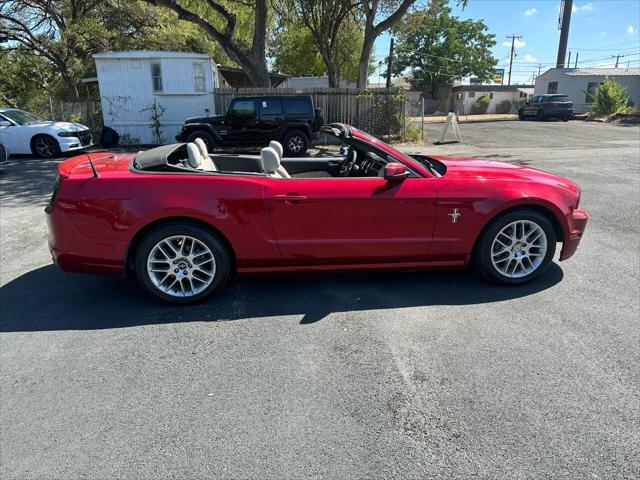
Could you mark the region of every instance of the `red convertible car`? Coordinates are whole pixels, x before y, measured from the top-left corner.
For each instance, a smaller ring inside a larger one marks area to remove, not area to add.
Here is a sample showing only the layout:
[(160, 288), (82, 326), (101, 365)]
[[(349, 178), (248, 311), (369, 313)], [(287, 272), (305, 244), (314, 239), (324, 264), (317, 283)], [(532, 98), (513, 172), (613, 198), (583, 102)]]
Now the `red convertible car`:
[(343, 144), (340, 157), (282, 158), (282, 148), (276, 141), (256, 155), (209, 154), (202, 142), (167, 145), (133, 155), (102, 153), (78, 156), (61, 163), (55, 189), (46, 210), (49, 228), (49, 246), (54, 260), (65, 271), (119, 275), (134, 274), (147, 292), (161, 300), (180, 303), (195, 302), (221, 288), (234, 273), (335, 270), (445, 268), (465, 268), (472, 263), (487, 279), (505, 284), (521, 284), (543, 273), (553, 259), (557, 242), (562, 242), (561, 261), (575, 253), (589, 217), (580, 207), (580, 187), (568, 180), (533, 168), (486, 160), (403, 154), (375, 138), (346, 124), (332, 124), (322, 127), (323, 133), (337, 137)]

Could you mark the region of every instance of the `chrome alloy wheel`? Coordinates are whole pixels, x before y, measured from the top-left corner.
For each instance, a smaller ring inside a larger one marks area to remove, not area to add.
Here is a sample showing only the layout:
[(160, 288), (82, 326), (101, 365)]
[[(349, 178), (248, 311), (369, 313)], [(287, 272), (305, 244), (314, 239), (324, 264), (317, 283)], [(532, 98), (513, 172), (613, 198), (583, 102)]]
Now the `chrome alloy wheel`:
[(147, 272), (152, 283), (161, 291), (171, 296), (178, 297), (191, 297), (205, 290), (213, 282), (216, 271), (216, 264), (214, 256), (210, 248), (201, 241), (191, 236), (172, 236), (159, 241), (151, 250), (147, 260)]
[(533, 221), (525, 220), (520, 220), (510, 223), (500, 230), (493, 241), (491, 251), (491, 260), (495, 269), (503, 275), (510, 278), (522, 278), (532, 273), (543, 263), (547, 250), (547, 237), (542, 227)]
[(304, 146), (304, 142), (302, 138), (298, 135), (293, 135), (295, 136), (291, 136), (288, 140), (288, 149), (292, 152), (297, 153), (301, 152)]

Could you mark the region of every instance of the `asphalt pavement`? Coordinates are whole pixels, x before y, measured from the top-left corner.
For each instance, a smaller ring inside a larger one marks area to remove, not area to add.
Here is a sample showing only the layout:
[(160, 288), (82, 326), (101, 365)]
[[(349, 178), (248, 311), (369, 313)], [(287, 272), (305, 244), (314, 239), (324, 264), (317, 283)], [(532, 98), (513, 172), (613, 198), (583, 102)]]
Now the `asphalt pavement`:
[[(61, 273), (50, 261), (43, 208), (51, 192), (58, 160), (15, 157), (0, 177), (0, 479), (62, 478), (373, 479), (488, 478), (640, 478), (640, 127), (573, 122), (498, 122), (461, 125), (464, 144), (402, 146), (408, 151), (477, 156), (530, 165), (568, 177), (582, 186), (582, 206), (592, 215), (579, 251), (570, 261), (555, 263), (546, 275), (523, 287), (507, 288), (487, 284), (472, 273), (458, 272), (312, 275), (238, 279), (219, 296), (200, 305), (184, 308), (162, 306), (147, 298), (135, 284), (121, 279)], [(443, 125), (428, 125), (427, 138), (436, 139)]]

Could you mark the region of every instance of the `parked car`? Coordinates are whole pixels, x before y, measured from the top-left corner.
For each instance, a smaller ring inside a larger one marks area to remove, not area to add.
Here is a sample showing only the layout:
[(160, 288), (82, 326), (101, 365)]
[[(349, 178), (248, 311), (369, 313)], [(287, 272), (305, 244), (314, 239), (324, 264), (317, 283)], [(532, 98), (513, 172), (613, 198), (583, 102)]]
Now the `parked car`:
[(567, 122), (574, 114), (573, 103), (567, 95), (555, 94), (548, 95), (542, 95), (534, 96), (532, 99), (519, 109), (518, 114), (520, 120), (524, 120), (528, 118), (535, 118), (538, 120), (544, 120), (548, 118), (559, 118)]
[(262, 149), (260, 155), (209, 154), (202, 142), (163, 146), (133, 155), (105, 153), (78, 156), (61, 163), (54, 192), (46, 209), (49, 228), (49, 247), (55, 262), (65, 271), (118, 275), (131, 274), (157, 299), (178, 303), (193, 303), (220, 289), (236, 273), (383, 269), (463, 268), (473, 264), (488, 280), (511, 285), (522, 284), (542, 274), (552, 262), (557, 242), (563, 242), (560, 260), (569, 259), (578, 247), (588, 219), (587, 211), (580, 209), (580, 188), (570, 180), (526, 166), (484, 160), (428, 155), (405, 155), (362, 131), (341, 123), (322, 126), (322, 132), (337, 137), (347, 148), (344, 156), (283, 159), (280, 143)]
[(6, 145), (13, 154), (32, 154), (47, 158), (58, 156), (62, 152), (80, 151), (92, 145), (92, 138), (90, 130), (86, 126), (76, 123), (53, 121), (48, 121), (21, 109), (0, 109), (0, 131), (5, 132)]
[(225, 115), (187, 119), (181, 131), (175, 138), (180, 142), (192, 142), (197, 138), (202, 138), (210, 152), (231, 149), (252, 149), (267, 146), (271, 140), (277, 140), (283, 145), (285, 156), (294, 156), (303, 155), (308, 148), (311, 140), (319, 138), (318, 132), (323, 122), (320, 110), (314, 108), (312, 96), (307, 95), (289, 96), (243, 97), (237, 97), (233, 99)]

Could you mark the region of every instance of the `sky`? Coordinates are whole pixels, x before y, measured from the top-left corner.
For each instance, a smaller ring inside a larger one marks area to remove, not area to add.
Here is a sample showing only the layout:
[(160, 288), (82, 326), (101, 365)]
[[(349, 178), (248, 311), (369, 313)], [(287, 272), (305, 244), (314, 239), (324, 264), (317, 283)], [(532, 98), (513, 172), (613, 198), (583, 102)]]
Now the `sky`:
[[(505, 85), (507, 81), (511, 41), (507, 36), (513, 34), (523, 36), (516, 44), (516, 57), (513, 64), (512, 83), (531, 84), (533, 75), (555, 66), (560, 32), (558, 26), (559, 0), (471, 0), (464, 10), (457, 6), (456, 0), (452, 0), (453, 15), (476, 20), (483, 19), (490, 32), (496, 35), (497, 44), (493, 49), (494, 57), (500, 60), (496, 68), (505, 68)], [(640, 0), (602, 0), (580, 1), (574, 0), (568, 46), (571, 53), (571, 65), (574, 65), (575, 55), (579, 52), (578, 67), (612, 67), (616, 64), (613, 55), (621, 54), (619, 66), (640, 67)], [(375, 62), (383, 60), (388, 54), (390, 36), (386, 33), (380, 36), (375, 44)], [(378, 70), (370, 78), (370, 82), (379, 82), (379, 74)]]

